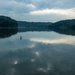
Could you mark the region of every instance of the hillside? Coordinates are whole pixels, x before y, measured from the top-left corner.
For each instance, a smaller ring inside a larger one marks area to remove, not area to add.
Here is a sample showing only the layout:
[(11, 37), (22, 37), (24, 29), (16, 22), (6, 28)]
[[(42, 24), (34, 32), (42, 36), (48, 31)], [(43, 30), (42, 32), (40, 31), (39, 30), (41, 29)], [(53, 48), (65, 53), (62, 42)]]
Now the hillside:
[(8, 27), (6, 28), (17, 27), (18, 26), (17, 21), (14, 20), (9, 17), (5, 16), (0, 16), (0, 28)]
[(66, 29), (69, 28), (75, 28), (75, 19), (71, 19), (73, 20), (63, 20), (52, 24), (54, 28), (55, 27), (63, 29), (62, 28), (64, 29), (65, 27)]
[(66, 34), (71, 35), (69, 34), (74, 35), (75, 35), (75, 19), (71, 19), (73, 20), (64, 20), (54, 23), (51, 25), (49, 27), (50, 30), (63, 34)]
[(17, 21), (14, 20), (9, 17), (4, 16), (0, 16), (0, 38), (3, 38), (8, 37), (17, 33), (18, 31), (18, 26)]
[(22, 21), (18, 21), (18, 28), (19, 32), (32, 31), (46, 31), (50, 29), (48, 28), (50, 24), (51, 25), (53, 23), (49, 22), (30, 22)]
[(44, 26), (48, 26), (53, 23), (49, 22), (31, 22), (21, 21), (17, 21), (20, 28), (21, 27), (37, 27), (35, 26), (39, 27)]

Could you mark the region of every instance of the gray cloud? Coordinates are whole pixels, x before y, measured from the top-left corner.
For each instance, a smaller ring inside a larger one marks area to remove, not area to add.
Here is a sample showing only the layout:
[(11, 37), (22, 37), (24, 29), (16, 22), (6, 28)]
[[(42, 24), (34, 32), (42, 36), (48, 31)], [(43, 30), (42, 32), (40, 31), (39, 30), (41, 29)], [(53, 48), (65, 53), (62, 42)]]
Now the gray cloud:
[(45, 15), (46, 14), (42, 15), (31, 15), (30, 12), (34, 12), (35, 11), (49, 9), (49, 10), (52, 9), (60, 9), (60, 10), (64, 9), (62, 10), (66, 9), (64, 10), (75, 8), (75, 0), (0, 0), (0, 15), (5, 15), (17, 20), (22, 20), (26, 21), (24, 20), (29, 21), (56, 21), (64, 19), (65, 19), (69, 18), (67, 19), (75, 18), (75, 16), (73, 17), (74, 16), (69, 17), (71, 16), (66, 16), (61, 14), (57, 14), (53, 13)]
[(35, 6), (32, 4), (28, 4), (21, 2), (13, 1), (15, 0), (10, 1), (6, 0), (7, 1), (0, 1), (0, 11), (4, 11), (8, 12), (6, 11), (10, 12), (14, 12), (17, 13), (15, 12), (22, 13), (26, 13), (30, 12), (30, 11), (35, 9)]
[(63, 8), (70, 8), (75, 7), (75, 0), (17, 0), (15, 1), (24, 2), (28, 4), (30, 3), (35, 5), (36, 7), (40, 9), (43, 8), (51, 8), (56, 7), (60, 8), (58, 7)]

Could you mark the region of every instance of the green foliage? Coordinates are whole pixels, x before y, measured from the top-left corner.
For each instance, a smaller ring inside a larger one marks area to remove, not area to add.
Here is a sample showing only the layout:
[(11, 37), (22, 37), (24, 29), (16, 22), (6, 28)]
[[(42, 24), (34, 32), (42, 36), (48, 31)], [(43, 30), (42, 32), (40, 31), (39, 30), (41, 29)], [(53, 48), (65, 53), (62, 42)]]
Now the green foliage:
[(12, 35), (17, 33), (18, 29), (17, 27), (18, 27), (17, 21), (14, 20), (9, 17), (1, 16), (0, 17), (0, 38), (3, 38), (8, 37)]
[(17, 27), (18, 26), (17, 21), (14, 20), (9, 17), (4, 16), (0, 16), (0, 27), (2, 28), (6, 27), (7, 28)]
[(73, 20), (64, 20), (54, 23), (51, 25), (49, 27), (50, 30), (63, 34), (71, 35), (75, 35), (75, 19), (71, 19)]
[(70, 27), (75, 26), (75, 19), (71, 20), (64, 20), (54, 23), (53, 26), (60, 28), (72, 28)]

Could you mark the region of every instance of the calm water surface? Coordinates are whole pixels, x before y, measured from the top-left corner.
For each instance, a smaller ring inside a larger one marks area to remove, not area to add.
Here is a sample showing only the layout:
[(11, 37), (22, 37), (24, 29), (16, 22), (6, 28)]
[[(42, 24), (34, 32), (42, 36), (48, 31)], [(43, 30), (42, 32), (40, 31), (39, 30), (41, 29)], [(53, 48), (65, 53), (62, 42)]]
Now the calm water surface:
[(1, 38), (0, 41), (0, 75), (75, 75), (75, 36), (67, 35), (58, 34), (58, 33), (52, 31), (50, 32), (45, 31), (43, 32), (44, 31), (38, 32), (38, 31), (36, 32), (21, 32), (11, 36), (12, 37), (5, 38)]

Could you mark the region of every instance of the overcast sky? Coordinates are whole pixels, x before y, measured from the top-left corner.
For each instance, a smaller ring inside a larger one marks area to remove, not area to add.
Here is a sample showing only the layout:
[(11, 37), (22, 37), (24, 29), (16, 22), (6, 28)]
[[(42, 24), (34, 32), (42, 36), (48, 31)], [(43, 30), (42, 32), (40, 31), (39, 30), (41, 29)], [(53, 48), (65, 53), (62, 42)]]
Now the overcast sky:
[(75, 0), (0, 0), (0, 15), (3, 15), (8, 16), (16, 20), (20, 20), (23, 21), (21, 20), (26, 21), (35, 21), (33, 22), (37, 21), (40, 22), (38, 21), (45, 22), (54, 22), (65, 19), (74, 19), (75, 17)]

